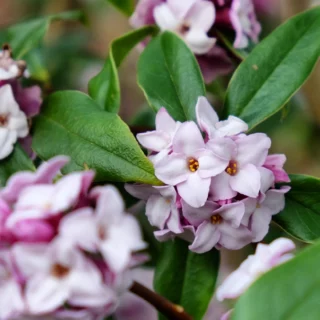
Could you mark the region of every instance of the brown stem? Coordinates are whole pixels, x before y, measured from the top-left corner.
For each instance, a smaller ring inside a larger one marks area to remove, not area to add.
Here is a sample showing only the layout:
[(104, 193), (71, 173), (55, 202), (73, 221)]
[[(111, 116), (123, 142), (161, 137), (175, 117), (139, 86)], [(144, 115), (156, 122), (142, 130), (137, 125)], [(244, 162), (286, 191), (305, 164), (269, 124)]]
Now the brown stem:
[(185, 312), (182, 306), (171, 303), (170, 301), (144, 286), (138, 282), (134, 282), (130, 290), (130, 291), (143, 299), (151, 304), (161, 313), (171, 320), (192, 320), (191, 316)]

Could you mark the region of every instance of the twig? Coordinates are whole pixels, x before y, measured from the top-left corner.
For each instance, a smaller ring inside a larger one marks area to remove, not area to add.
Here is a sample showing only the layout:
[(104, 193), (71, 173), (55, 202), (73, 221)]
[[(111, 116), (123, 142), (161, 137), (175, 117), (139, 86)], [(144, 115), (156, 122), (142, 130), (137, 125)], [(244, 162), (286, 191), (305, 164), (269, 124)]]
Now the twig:
[(182, 306), (171, 303), (170, 301), (144, 286), (138, 282), (134, 282), (130, 290), (133, 293), (140, 297), (154, 306), (158, 311), (171, 320), (192, 320), (191, 316), (185, 312)]

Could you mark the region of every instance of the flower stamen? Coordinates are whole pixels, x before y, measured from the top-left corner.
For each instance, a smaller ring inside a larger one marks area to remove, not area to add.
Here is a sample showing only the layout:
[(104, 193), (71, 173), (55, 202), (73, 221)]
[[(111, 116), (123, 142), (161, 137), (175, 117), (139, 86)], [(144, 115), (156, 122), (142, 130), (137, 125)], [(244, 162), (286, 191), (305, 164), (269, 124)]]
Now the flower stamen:
[(8, 116), (6, 115), (2, 115), (4, 114), (0, 115), (0, 126), (3, 127), (7, 125), (8, 121)]
[(192, 158), (188, 160), (188, 167), (191, 172), (194, 172), (198, 170), (199, 168), (199, 163), (196, 159)]
[(62, 264), (57, 263), (53, 265), (51, 269), (51, 273), (54, 277), (59, 278), (64, 278), (69, 273), (70, 269)]
[(210, 221), (211, 219), (211, 223), (215, 225), (215, 224), (219, 224), (221, 223), (223, 219), (222, 218), (218, 213), (217, 215), (215, 215), (211, 216)]
[(231, 160), (229, 163), (228, 167), (225, 170), (225, 172), (232, 176), (236, 175), (238, 171), (237, 164), (236, 162)]

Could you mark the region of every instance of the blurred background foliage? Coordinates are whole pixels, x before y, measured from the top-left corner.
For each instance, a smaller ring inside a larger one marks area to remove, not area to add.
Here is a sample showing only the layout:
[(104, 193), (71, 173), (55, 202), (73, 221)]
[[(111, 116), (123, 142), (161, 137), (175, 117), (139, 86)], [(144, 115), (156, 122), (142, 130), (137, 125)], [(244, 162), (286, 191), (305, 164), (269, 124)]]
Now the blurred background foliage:
[[(115, 9), (105, 0), (0, 0), (0, 42), (2, 42), (4, 31), (7, 27), (20, 22), (51, 14), (70, 10), (79, 9), (83, 11), (86, 17), (85, 23), (60, 21), (52, 23), (42, 46), (32, 51), (25, 57), (32, 77), (31, 81), (39, 82), (43, 87), (45, 94), (62, 89), (74, 89), (87, 92), (88, 81), (100, 71), (108, 54), (109, 45), (112, 40), (122, 35), (131, 29), (127, 18)], [(320, 177), (320, 65), (319, 62), (313, 73), (300, 91), (293, 98), (282, 111), (257, 127), (255, 131), (265, 132), (272, 137), (272, 153), (285, 153), (287, 157), (286, 169), (290, 173), (302, 173)], [(148, 107), (136, 80), (136, 66), (140, 51), (137, 49), (132, 51), (119, 70), (121, 89), (121, 105), (120, 116), (131, 125), (133, 133), (152, 127), (154, 122), (154, 114)], [(289, 17), (307, 9), (314, 5), (320, 5), (320, 0), (256, 0), (261, 6), (258, 15), (262, 25), (262, 38), (266, 36), (275, 28)], [(234, 269), (253, 248), (249, 247), (244, 250), (229, 254), (223, 253), (222, 258), (220, 279)], [(217, 110), (221, 110), (223, 103), (224, 92), (230, 77), (219, 78), (208, 87), (208, 95)], [(264, 241), (269, 242), (284, 234), (276, 225), (272, 225), (270, 233)], [(160, 245), (153, 241), (152, 232), (149, 236), (150, 245)], [(214, 303), (213, 308), (222, 308)], [(142, 214), (142, 219), (146, 217)]]
[[(74, 9), (81, 9), (86, 15), (86, 24), (74, 22), (55, 22), (51, 25), (44, 42), (40, 48), (32, 51), (26, 57), (33, 79), (42, 83), (46, 93), (62, 89), (76, 89), (86, 92), (88, 80), (101, 69), (108, 52), (108, 48), (111, 41), (130, 30), (128, 19), (108, 4), (106, 0), (1, 0), (0, 9), (0, 41), (4, 29), (13, 24), (46, 15)], [(288, 159), (286, 167), (289, 173), (302, 173), (320, 176), (320, 67), (319, 64), (313, 74), (302, 89), (282, 111), (260, 126), (257, 130), (267, 132), (272, 138), (273, 142), (272, 151), (285, 153)], [(143, 95), (136, 82), (136, 63), (139, 56), (139, 49), (132, 51), (120, 69), (121, 95), (122, 103), (120, 114), (124, 120), (130, 123), (134, 123), (136, 127), (149, 127), (152, 123), (153, 115), (147, 109)], [(262, 0), (257, 0), (262, 6), (259, 11), (259, 18), (263, 27), (262, 37), (264, 37), (285, 19), (314, 5), (320, 5), (319, 1), (299, 0), (265, 0), (265, 4)], [(224, 90), (229, 78), (222, 78), (210, 86), (210, 97), (216, 108), (221, 108)]]

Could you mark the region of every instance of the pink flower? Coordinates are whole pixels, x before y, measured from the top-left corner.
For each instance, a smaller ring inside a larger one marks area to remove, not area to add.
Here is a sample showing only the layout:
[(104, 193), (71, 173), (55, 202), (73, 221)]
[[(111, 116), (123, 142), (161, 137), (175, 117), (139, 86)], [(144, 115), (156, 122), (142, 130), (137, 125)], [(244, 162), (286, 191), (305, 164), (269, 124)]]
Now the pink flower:
[(180, 204), (174, 187), (170, 186), (166, 186), (154, 187), (146, 185), (131, 185), (127, 184), (125, 187), (126, 191), (135, 197), (142, 200), (146, 200), (146, 214), (151, 225), (159, 228), (163, 229), (167, 226), (168, 229), (175, 233), (180, 233), (183, 231), (181, 225), (179, 212), (178, 208)]
[[(271, 141), (264, 133), (257, 133), (249, 135), (242, 135), (233, 140), (234, 147), (232, 152), (228, 154), (229, 158), (229, 163), (225, 171), (218, 175), (212, 178), (211, 189), (210, 189), (213, 200), (223, 200), (232, 198), (238, 193), (254, 198), (257, 197), (261, 188), (261, 170), (267, 156), (268, 150), (271, 145)], [(215, 149), (215, 139), (210, 139), (207, 144), (208, 148)], [(231, 143), (231, 139), (229, 139), (229, 143)]]
[(0, 88), (0, 159), (6, 158), (12, 151), (15, 144), (18, 138), (26, 137), (29, 131), (27, 120), (26, 116), (20, 109), (13, 95), (10, 85), (5, 85)]
[(154, 20), (161, 30), (169, 30), (175, 32), (183, 38), (193, 52), (197, 54), (206, 54), (214, 45), (217, 39), (210, 38), (207, 34), (214, 22), (215, 18), (215, 8), (213, 4), (204, 0), (189, 0), (181, 2), (180, 0), (167, 0), (166, 2), (158, 1), (147, 1), (143, 0), (138, 4), (136, 12), (131, 19), (132, 25), (136, 27), (145, 24), (153, 23), (151, 12), (153, 16)]
[(26, 63), (23, 61), (16, 61), (12, 59), (11, 50), (9, 46), (4, 44), (2, 52), (1, 50), (0, 53), (0, 81), (4, 81), (20, 77), (25, 73), (26, 67)]
[(27, 280), (26, 285), (25, 294), (29, 312), (33, 314), (40, 314), (54, 311), (65, 303), (81, 307), (99, 307), (113, 303), (115, 298), (113, 292), (103, 284), (103, 280), (99, 271), (92, 262), (88, 259), (80, 252), (64, 240), (57, 240), (49, 245), (38, 245), (18, 244), (14, 246), (13, 253), (18, 267), (23, 276)]
[(189, 246), (190, 250), (199, 253), (210, 251), (214, 246), (235, 250), (239, 249), (251, 242), (251, 233), (245, 226), (241, 225), (241, 222), (245, 212), (245, 208), (243, 203), (237, 202), (224, 205), (220, 207), (216, 203), (208, 201), (203, 207), (195, 209), (183, 202), (183, 215), (191, 224), (197, 227), (193, 243)]
[(252, 0), (233, 0), (230, 11), (230, 19), (234, 29), (236, 33), (236, 38), (234, 44), (234, 48), (246, 48), (249, 44), (249, 39), (255, 42), (259, 41), (258, 40), (258, 36), (261, 30), (261, 27), (256, 18), (254, 7)]
[(265, 196), (261, 196), (257, 198), (247, 198), (242, 201), (245, 205), (246, 209), (245, 217), (243, 222), (252, 232), (252, 241), (257, 242), (261, 241), (266, 235), (268, 232), (270, 223), (273, 215), (277, 214), (283, 210), (285, 205), (285, 199), (284, 195), (291, 189), (287, 186), (284, 186), (279, 189), (270, 189), (266, 192)]
[(276, 183), (281, 182), (290, 182), (290, 179), (288, 175), (283, 168), (284, 164), (286, 161), (286, 156), (282, 154), (276, 154), (272, 155), (268, 155), (265, 162), (263, 166), (268, 169), (272, 171), (275, 177), (275, 181)]
[(244, 293), (253, 282), (261, 275), (278, 265), (285, 262), (293, 257), (293, 256), (290, 252), (295, 249), (295, 244), (291, 240), (284, 238), (279, 238), (268, 245), (264, 244), (258, 244), (255, 254), (250, 256), (242, 263), (238, 269), (231, 273), (217, 290), (217, 300), (222, 301), (225, 299), (233, 299), (237, 298)]
[(22, 289), (17, 281), (10, 251), (8, 250), (0, 250), (0, 287), (1, 285), (0, 294), (0, 319), (6, 320), (7, 319), (12, 319), (17, 317), (23, 313), (25, 309), (25, 303), (22, 296)]
[(151, 152), (150, 158), (154, 163), (160, 160), (171, 151), (172, 147), (172, 142), (175, 134), (180, 125), (180, 122), (175, 122), (172, 118), (168, 113), (165, 108), (161, 108), (157, 113), (156, 118), (156, 130), (138, 134), (137, 139), (141, 145), (152, 152), (157, 152), (157, 155), (152, 155)]
[(19, 196), (15, 205), (12, 213), (8, 219), (7, 224), (9, 228), (14, 228), (16, 223), (19, 221), (29, 219), (44, 219), (58, 215), (74, 207), (78, 201), (81, 193), (87, 189), (93, 179), (94, 173), (90, 171), (86, 171), (87, 172), (72, 173), (62, 178), (55, 184), (38, 184), (25, 187)]
[(233, 116), (229, 116), (227, 120), (219, 121), (218, 115), (205, 97), (199, 97), (196, 106), (196, 111), (197, 121), (201, 130), (206, 133), (208, 139), (216, 138), (221, 137), (228, 137), (236, 135), (244, 132), (248, 130), (248, 125), (243, 121), (239, 118)]
[(194, 122), (184, 122), (179, 128), (173, 140), (172, 153), (165, 157), (155, 165), (155, 173), (158, 178), (164, 182), (172, 186), (176, 186), (180, 196), (190, 205), (194, 207), (200, 207), (207, 201), (211, 177), (220, 173), (225, 169), (228, 164), (228, 159), (224, 158), (222, 154), (217, 155), (212, 151), (206, 147), (200, 131)]
[(56, 176), (59, 172), (62, 167), (69, 161), (69, 158), (65, 156), (57, 156), (46, 162), (42, 163), (39, 167), (36, 172), (23, 171), (16, 173), (9, 178), (5, 187), (0, 190), (0, 198), (7, 202), (8, 204), (12, 205), (19, 198), (20, 194), (27, 186), (52, 183), (52, 181)]
[(95, 187), (89, 195), (97, 201), (95, 212), (90, 208), (84, 208), (74, 212), (63, 218), (60, 225), (59, 232), (62, 237), (78, 245), (85, 250), (92, 252), (100, 251), (103, 256), (106, 263), (114, 272), (120, 272), (129, 267), (133, 252), (144, 249), (146, 245), (143, 241), (138, 223), (133, 216), (124, 213), (124, 203), (118, 191), (112, 186), (105, 187)]

